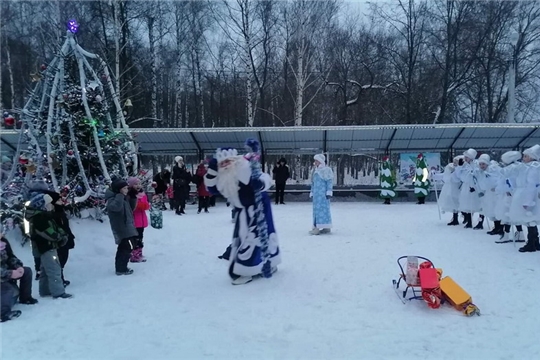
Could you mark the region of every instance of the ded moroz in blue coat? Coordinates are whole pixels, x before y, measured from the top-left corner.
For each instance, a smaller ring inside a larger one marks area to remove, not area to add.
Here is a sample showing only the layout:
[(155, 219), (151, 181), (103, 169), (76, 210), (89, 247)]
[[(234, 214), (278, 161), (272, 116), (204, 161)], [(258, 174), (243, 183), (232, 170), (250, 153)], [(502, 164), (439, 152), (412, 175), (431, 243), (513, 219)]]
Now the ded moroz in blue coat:
[(255, 212), (256, 202), (254, 189), (261, 189), (262, 202), (268, 237), (268, 252), (270, 256), (271, 268), (275, 267), (281, 263), (281, 255), (271, 209), (270, 199), (266, 191), (271, 185), (271, 179), (269, 175), (263, 173), (259, 179), (253, 179), (249, 161), (241, 156), (237, 156), (235, 151), (227, 155), (227, 160), (235, 161), (234, 170), (237, 181), (233, 183), (235, 190), (226, 195), (226, 180), (218, 174), (216, 158), (210, 161), (208, 171), (204, 178), (205, 184), (210, 192), (215, 195), (220, 194), (226, 198), (237, 211), (231, 247), (229, 274), (233, 280), (239, 276), (255, 276), (261, 274), (265, 265), (262, 242), (260, 236)]

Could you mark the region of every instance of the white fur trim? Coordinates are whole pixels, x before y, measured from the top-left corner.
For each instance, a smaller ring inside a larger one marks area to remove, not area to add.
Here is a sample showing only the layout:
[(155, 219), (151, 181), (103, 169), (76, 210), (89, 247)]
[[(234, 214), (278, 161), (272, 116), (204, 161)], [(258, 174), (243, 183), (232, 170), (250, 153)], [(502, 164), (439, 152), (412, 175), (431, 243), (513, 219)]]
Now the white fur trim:
[(225, 160), (237, 157), (238, 153), (236, 149), (223, 149), (219, 148), (216, 152), (216, 156), (215, 157), (218, 162), (219, 163), (224, 161)]
[(207, 175), (213, 176), (217, 176), (218, 174), (218, 172), (216, 170), (209, 168), (207, 170)]
[(528, 211), (524, 214), (528, 217), (531, 217), (532, 216), (532, 212)]
[(488, 165), (489, 165), (491, 160), (488, 154), (482, 154), (478, 159), (478, 163), (480, 164), (482, 163)]
[(264, 186), (262, 190), (265, 191), (267, 191), (272, 185), (272, 180), (269, 174), (265, 173), (262, 173), (259, 179), (263, 182)]
[(330, 190), (326, 192), (326, 195), (329, 196), (333, 196), (333, 191)]
[(241, 158), (237, 160), (236, 168), (238, 179), (239, 181), (246, 185), (249, 183), (251, 176), (251, 169), (249, 161), (243, 158)]
[(328, 229), (332, 228), (332, 224), (317, 224), (314, 226), (318, 229)]
[(323, 164), (326, 164), (326, 159), (324, 155), (322, 154), (317, 154), (314, 156), (314, 160), (316, 160)]

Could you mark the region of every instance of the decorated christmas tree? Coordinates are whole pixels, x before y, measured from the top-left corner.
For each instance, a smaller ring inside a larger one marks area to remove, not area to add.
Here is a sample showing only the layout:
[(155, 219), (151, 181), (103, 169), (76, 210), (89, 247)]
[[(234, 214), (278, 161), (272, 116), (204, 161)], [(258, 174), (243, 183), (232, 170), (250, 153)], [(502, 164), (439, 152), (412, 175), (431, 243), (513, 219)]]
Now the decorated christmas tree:
[(418, 204), (424, 204), (427, 196), (429, 192), (430, 181), (429, 180), (429, 173), (426, 161), (422, 153), (417, 156), (416, 163), (416, 169), (415, 176), (413, 181), (414, 187), (414, 191), (415, 195), (418, 199)]
[(393, 199), (396, 195), (395, 190), (394, 190), (397, 185), (394, 172), (393, 167), (388, 156), (384, 156), (382, 161), (380, 173), (379, 177), (381, 190), (380, 191), (380, 197), (385, 200), (384, 204), (390, 204), (391, 199)]
[(2, 209), (11, 208), (24, 201), (24, 194), (37, 182), (45, 183), (49, 190), (60, 192), (70, 207), (80, 209), (104, 206), (103, 192), (114, 176), (124, 177), (138, 173), (138, 164), (135, 144), (125, 121), (119, 97), (114, 88), (107, 65), (99, 56), (86, 51), (77, 43), (76, 36), (78, 25), (75, 20), (69, 20), (65, 40), (55, 58), (48, 64), (41, 65), (41, 71), (30, 75), (36, 84), (21, 113), (21, 134), (10, 173), (2, 184)]

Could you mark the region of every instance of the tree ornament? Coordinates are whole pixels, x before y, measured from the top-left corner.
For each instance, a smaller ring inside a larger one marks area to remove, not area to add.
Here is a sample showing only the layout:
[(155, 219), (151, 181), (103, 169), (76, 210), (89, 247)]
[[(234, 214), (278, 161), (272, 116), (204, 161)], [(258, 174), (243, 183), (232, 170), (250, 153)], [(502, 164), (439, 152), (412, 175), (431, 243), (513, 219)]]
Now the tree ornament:
[(47, 66), (44, 64), (41, 64), (40, 68), (43, 72), (44, 71), (47, 69)]
[(37, 82), (41, 81), (41, 80), (43, 77), (40, 73), (36, 72), (35, 73), (31, 73), (30, 75), (32, 82)]
[(67, 28), (70, 32), (74, 34), (78, 32), (79, 26), (78, 22), (74, 19), (70, 19), (67, 24)]

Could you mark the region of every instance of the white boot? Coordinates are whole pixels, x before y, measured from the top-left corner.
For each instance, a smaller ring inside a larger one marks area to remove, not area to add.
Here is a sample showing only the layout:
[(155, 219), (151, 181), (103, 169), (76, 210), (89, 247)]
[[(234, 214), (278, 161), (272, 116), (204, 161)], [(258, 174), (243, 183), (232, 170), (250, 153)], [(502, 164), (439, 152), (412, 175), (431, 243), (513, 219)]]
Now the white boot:
[(241, 276), (237, 278), (233, 280), (232, 279), (232, 284), (235, 285), (241, 285), (246, 284), (252, 281), (253, 279), (253, 277), (251, 276)]
[(514, 235), (515, 242), (519, 242), (522, 243), (526, 241), (525, 236), (523, 232), (524, 231), (516, 231)]
[(500, 237), (500, 239), (495, 241), (495, 243), (500, 244), (513, 242), (513, 235), (510, 231), (509, 233), (504, 232), (503, 236)]
[(312, 235), (318, 235), (320, 234), (320, 230), (317, 228), (313, 228), (309, 233)]

